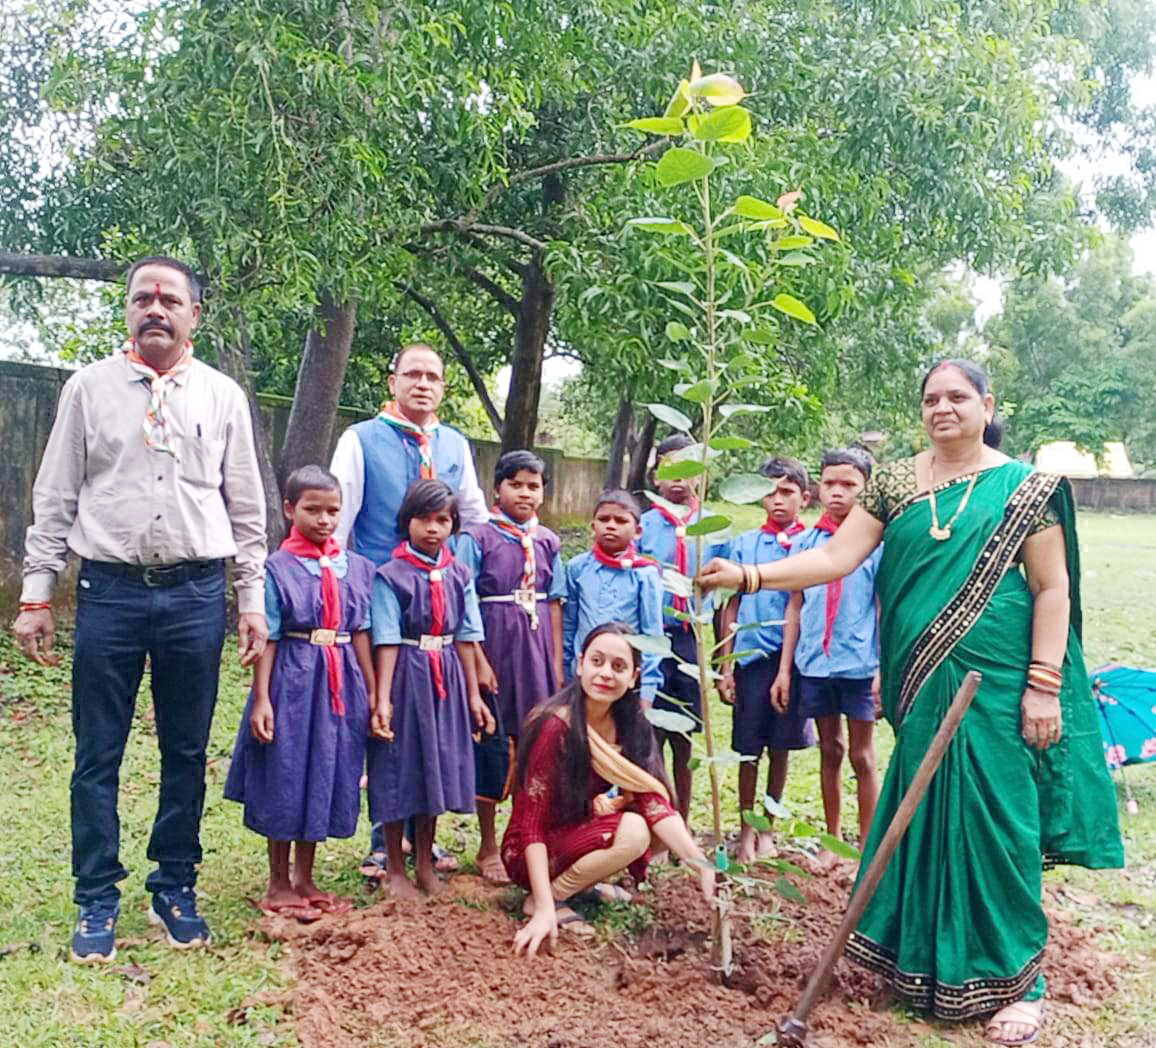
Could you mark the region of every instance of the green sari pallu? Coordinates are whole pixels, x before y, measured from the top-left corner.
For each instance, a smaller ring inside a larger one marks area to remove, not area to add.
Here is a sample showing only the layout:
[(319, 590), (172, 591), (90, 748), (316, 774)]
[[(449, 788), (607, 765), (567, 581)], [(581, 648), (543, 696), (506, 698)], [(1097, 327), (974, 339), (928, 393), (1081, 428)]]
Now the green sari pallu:
[[(1016, 461), (979, 472), (970, 500), (945, 542), (929, 537), (931, 514), (926, 494), (907, 497), (891, 507), (865, 492), (864, 506), (885, 523), (884, 552), (878, 574), (884, 713), (896, 732), (896, 744), (861, 864), (865, 870), (968, 669), (984, 675), (978, 693), (846, 949), (851, 960), (882, 974), (902, 1001), (949, 1021), (971, 1020), (1017, 1000), (1043, 997), (1042, 955), (1049, 930), (1041, 902), (1043, 865), (1067, 862), (1097, 869), (1124, 864), (1114, 790), (1108, 775), (1080, 640), (1079, 567), (1074, 505), (1067, 482)], [(1031, 652), (1032, 598), (1019, 562), (1024, 540), (1042, 524), (1057, 520), (1064, 530), (1071, 587), (1071, 625), (1063, 669), (1062, 740), (1042, 753), (1022, 739), (1021, 704)], [(970, 477), (935, 487), (940, 521), (950, 520), (963, 499)]]

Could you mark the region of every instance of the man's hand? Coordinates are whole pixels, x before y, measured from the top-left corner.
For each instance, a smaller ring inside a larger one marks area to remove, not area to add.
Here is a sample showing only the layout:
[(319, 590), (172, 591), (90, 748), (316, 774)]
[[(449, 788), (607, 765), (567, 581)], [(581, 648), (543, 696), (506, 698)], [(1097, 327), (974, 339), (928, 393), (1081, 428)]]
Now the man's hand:
[(30, 659), (44, 666), (57, 666), (61, 657), (53, 651), (55, 631), (52, 611), (46, 608), (20, 612), (12, 628), (21, 651)]
[(239, 616), (238, 637), (241, 667), (253, 665), (264, 651), (268, 640), (268, 626), (263, 613), (244, 613)]

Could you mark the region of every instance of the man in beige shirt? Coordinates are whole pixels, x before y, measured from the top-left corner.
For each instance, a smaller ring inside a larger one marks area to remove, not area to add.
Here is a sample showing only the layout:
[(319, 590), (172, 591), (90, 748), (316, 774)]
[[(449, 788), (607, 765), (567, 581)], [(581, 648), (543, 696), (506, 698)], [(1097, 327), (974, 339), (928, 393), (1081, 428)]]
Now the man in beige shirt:
[(52, 595), (70, 550), (81, 558), (73, 662), (73, 725), (77, 749), (71, 784), (73, 867), (79, 916), (70, 955), (81, 964), (113, 960), (120, 880), (128, 874), (119, 861), (118, 777), (137, 692), (148, 658), (161, 760), (160, 797), (147, 855), (158, 865), (145, 882), (152, 897), (149, 917), (179, 949), (207, 944), (210, 930), (197, 912), (195, 892), (207, 746), (225, 631), (225, 558), (235, 557), (241, 661), (246, 666), (258, 659), (267, 637), (264, 609), (265, 512), (248, 405), (242, 390), (229, 378), (196, 359), (189, 338), (201, 316), (201, 289), (193, 272), (178, 260), (156, 257), (139, 260), (129, 271), (126, 321), (131, 338), (122, 351), (80, 370), (65, 384), (34, 489), (34, 523), (27, 531), (22, 600), (14, 631), (25, 655), (42, 662), (54, 660)]

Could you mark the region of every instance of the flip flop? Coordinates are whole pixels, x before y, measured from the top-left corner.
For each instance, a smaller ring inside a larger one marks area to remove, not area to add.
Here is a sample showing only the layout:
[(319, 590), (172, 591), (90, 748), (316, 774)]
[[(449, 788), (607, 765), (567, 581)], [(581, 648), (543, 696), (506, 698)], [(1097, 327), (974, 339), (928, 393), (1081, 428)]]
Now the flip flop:
[(280, 917), (295, 920), (301, 923), (311, 923), (317, 921), (323, 916), (323, 912), (305, 902), (289, 902), (274, 906), (263, 901), (256, 904), (258, 908), (265, 917)]
[(555, 902), (557, 928), (564, 929), (571, 933), (584, 938), (595, 936), (595, 929), (576, 912), (563, 902)]
[(384, 879), (387, 874), (387, 854), (382, 851), (374, 851), (361, 860), (358, 869), (360, 874), (368, 881), (378, 881)]
[(507, 885), (511, 882), (501, 858), (496, 852), (478, 860), (477, 864), (482, 877), (488, 882), (498, 885)]
[[(1001, 1008), (985, 1026), (985, 1034), (990, 1042), (1003, 1046), (1019, 1046), (1033, 1043), (1038, 1039), (1045, 1015), (1045, 1010), (1042, 1003), (1037, 1011), (1033, 1006), (1036, 1002), (1018, 1001)], [(1017, 1024), (1032, 1027), (1032, 1031), (1024, 1037), (1017, 1039), (1003, 1039), (993, 1036), (993, 1028), (1005, 1024)]]
[(459, 863), (456, 857), (435, 843), (432, 848), (432, 852), (434, 860), (434, 867), (437, 872), (446, 873), (453, 873), (459, 871)]
[(343, 914), (349, 912), (353, 907), (350, 901), (333, 893), (321, 893), (304, 899), (305, 904), (318, 910), (323, 914)]
[(633, 902), (633, 895), (626, 889), (618, 885), (605, 882), (600, 882), (576, 894), (572, 898), (584, 903), (595, 904), (626, 903)]

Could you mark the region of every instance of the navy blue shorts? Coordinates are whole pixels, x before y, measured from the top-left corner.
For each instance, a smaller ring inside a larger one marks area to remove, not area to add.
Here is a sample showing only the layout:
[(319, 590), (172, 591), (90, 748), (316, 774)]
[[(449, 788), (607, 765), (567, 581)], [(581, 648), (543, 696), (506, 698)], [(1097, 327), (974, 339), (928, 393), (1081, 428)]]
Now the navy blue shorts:
[(811, 718), (844, 715), (853, 720), (871, 722), (876, 720), (875, 703), (871, 692), (872, 678), (820, 678), (800, 676), (800, 714)]
[(666, 634), (671, 640), (672, 648), (679, 659), (664, 659), (661, 664), (663, 680), (654, 702), (654, 708), (676, 712), (693, 718), (696, 724), (691, 731), (699, 733), (702, 729), (702, 715), (699, 682), (679, 669), (678, 660), (697, 665), (697, 653), (693, 631), (682, 629), (681, 625), (674, 628), (667, 627)]
[(788, 710), (780, 715), (770, 704), (770, 690), (779, 668), (780, 651), (735, 669), (736, 693), (732, 726), (732, 748), (742, 756), (757, 757), (765, 750), (782, 750), (803, 749), (814, 745), (816, 741), (814, 726), (799, 711), (798, 675), (792, 669), (792, 681)]

